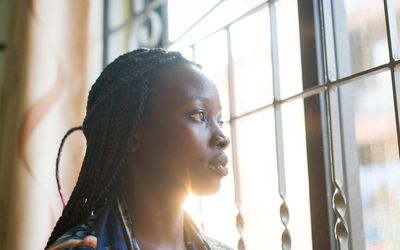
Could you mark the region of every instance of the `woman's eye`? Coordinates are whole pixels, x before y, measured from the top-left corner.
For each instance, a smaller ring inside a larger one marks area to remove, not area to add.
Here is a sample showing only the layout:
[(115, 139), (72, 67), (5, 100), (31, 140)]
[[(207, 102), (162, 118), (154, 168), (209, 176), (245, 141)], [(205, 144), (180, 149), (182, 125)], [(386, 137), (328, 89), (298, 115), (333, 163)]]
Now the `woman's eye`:
[(220, 127), (222, 127), (224, 123), (222, 120), (219, 120), (218, 123)]
[(197, 121), (202, 122), (206, 121), (205, 114), (204, 112), (199, 112), (192, 114), (189, 116)]

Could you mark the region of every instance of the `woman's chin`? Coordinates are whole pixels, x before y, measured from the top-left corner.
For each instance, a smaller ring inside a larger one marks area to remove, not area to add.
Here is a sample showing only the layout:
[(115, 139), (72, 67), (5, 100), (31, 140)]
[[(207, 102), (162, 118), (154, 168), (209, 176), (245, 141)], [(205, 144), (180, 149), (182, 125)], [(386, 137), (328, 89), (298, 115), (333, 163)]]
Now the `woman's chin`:
[(194, 195), (201, 196), (205, 196), (217, 194), (220, 189), (221, 185), (221, 181), (219, 180), (217, 181), (212, 182), (214, 183), (208, 183), (208, 185), (204, 185), (196, 187), (192, 187), (192, 192)]

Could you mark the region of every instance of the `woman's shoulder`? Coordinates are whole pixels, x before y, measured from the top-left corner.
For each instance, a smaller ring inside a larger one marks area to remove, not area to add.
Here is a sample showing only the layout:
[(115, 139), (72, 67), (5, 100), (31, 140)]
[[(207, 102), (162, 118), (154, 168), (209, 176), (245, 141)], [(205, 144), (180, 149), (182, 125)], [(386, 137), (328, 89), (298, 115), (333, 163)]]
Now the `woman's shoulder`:
[(219, 241), (214, 239), (207, 236), (204, 236), (205, 239), (211, 250), (234, 250), (231, 247)]

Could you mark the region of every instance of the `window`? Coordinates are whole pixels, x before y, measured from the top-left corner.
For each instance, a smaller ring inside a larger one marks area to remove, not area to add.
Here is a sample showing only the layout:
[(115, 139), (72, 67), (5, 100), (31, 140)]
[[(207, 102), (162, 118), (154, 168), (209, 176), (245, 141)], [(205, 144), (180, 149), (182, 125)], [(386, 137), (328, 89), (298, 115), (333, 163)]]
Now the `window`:
[(344, 191), (348, 201), (348, 217), (350, 246), (354, 249), (394, 249), (400, 247), (400, 241), (396, 235), (400, 226), (400, 219), (398, 215), (400, 211), (400, 191), (398, 126), (397, 91), (397, 59), (398, 48), (396, 16), (400, 10), (397, 1), (395, 6), (393, 1), (350, 1), (332, 1), (335, 45), (336, 49), (336, 67), (336, 75), (331, 75), (341, 85), (338, 89), (338, 97), (333, 101), (338, 102), (340, 116), (333, 118), (340, 120), (340, 131), (342, 140), (343, 180)]
[[(255, 249), (264, 249), (266, 242), (271, 249), (281, 249), (281, 236), (286, 237), (285, 225), (289, 236), (285, 241), (285, 246), (304, 249), (312, 249), (305, 128), (303, 100), (298, 100), (281, 104), (276, 101), (282, 96), (289, 96), (300, 93), (302, 89), (300, 55), (299, 26), (297, 12), (297, 2), (283, 0), (268, 4), (264, 1), (229, 1), (219, 4), (209, 4), (209, 8), (214, 9), (201, 21), (183, 36), (175, 35), (179, 39), (171, 45), (185, 54), (194, 55), (193, 60), (203, 65), (205, 71), (217, 85), (221, 93), (225, 118), (230, 127), (232, 142), (232, 164), (234, 175), (234, 181), (227, 181), (218, 194), (212, 198), (198, 198), (199, 201), (188, 201), (199, 206), (190, 205), (190, 213), (202, 214), (200, 223), (208, 235), (232, 244), (238, 242), (238, 248)], [(216, 201), (226, 200), (231, 199), (225, 209), (225, 218), (217, 212), (204, 213), (205, 206), (215, 207)], [(180, 1), (169, 1), (170, 20), (178, 16), (186, 17), (180, 12), (185, 12), (185, 8), (178, 8)], [(172, 21), (182, 24), (191, 21), (186, 19)], [(205, 205), (204, 200), (214, 199), (210, 205)], [(286, 208), (290, 210), (290, 224), (284, 221), (289, 218)], [(177, 32), (174, 26), (169, 26), (170, 33)], [(297, 209), (291, 210), (289, 204), (296, 204)], [(237, 232), (230, 232), (236, 222)], [(291, 73), (287, 75), (286, 68), (291, 68)], [(231, 13), (224, 16), (213, 13)]]
[[(289, 0), (261, 1), (185, 0), (153, 1), (154, 6), (144, 1), (138, 1), (120, 0), (105, 10), (107, 19), (105, 38), (106, 58), (115, 57), (114, 53), (143, 45), (161, 45), (181, 52), (188, 58), (203, 65), (204, 72), (216, 83), (221, 95), (227, 132), (231, 135), (232, 143), (228, 151), (232, 155), (230, 165), (232, 174), (224, 180), (220, 194), (212, 197), (190, 198), (185, 205), (196, 221), (209, 235), (240, 249), (265, 249), (266, 244), (272, 249), (395, 249), (400, 247), (399, 233), (400, 227), (399, 96), (399, 62), (400, 0), (323, 0), (319, 1)], [(135, 25), (135, 16), (148, 11), (150, 5), (159, 18), (150, 15), (141, 25)], [(112, 15), (121, 18), (113, 29)], [(131, 13), (124, 14), (126, 9), (120, 6), (130, 6)], [(117, 25), (131, 19), (131, 25)]]

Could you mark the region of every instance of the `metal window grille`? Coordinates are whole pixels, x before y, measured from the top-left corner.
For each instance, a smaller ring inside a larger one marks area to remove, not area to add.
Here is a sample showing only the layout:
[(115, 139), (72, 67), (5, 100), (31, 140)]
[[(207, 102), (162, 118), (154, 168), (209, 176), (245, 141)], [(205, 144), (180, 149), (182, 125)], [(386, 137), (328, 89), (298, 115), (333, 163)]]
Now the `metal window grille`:
[[(282, 105), (300, 100), (304, 103), (304, 116), (310, 204), (312, 249), (366, 249), (362, 212), (358, 213), (362, 209), (358, 167), (351, 163), (361, 153), (345, 145), (355, 138), (351, 120), (353, 116), (346, 106), (350, 97), (343, 87), (348, 86), (359, 86), (359, 82), (383, 72), (389, 72), (391, 84), (384, 87), (391, 88), (391, 102), (394, 113), (397, 150), (397, 155), (400, 150), (399, 95), (399, 63), (400, 55), (396, 16), (396, 8), (394, 0), (383, 0), (384, 27), (383, 38), (387, 43), (388, 58), (386, 62), (373, 65), (368, 65), (360, 70), (350, 71), (352, 56), (349, 51), (351, 38), (346, 30), (345, 0), (329, 0), (297, 1), (299, 22), (299, 31), (301, 56), (302, 90), (288, 96), (281, 96), (280, 68), (286, 70), (290, 73), (290, 69), (280, 63), (278, 46), (276, 3), (284, 0), (272, 0), (263, 2), (216, 29), (211, 29), (208, 34), (184, 46), (191, 49), (195, 59), (196, 44), (222, 30), (226, 31), (228, 58), (228, 79), (230, 106), (230, 115), (228, 122), (231, 126), (231, 132), (235, 186), (235, 197), (238, 210), (236, 221), (239, 234), (238, 249), (245, 249), (246, 240), (241, 236), (246, 226), (246, 221), (241, 212), (242, 200), (240, 181), (240, 172), (242, 166), (238, 165), (236, 121), (264, 110), (273, 109), (274, 113), (276, 152), (279, 192), (281, 203), (279, 215), (282, 222), (281, 243), (282, 249), (292, 249), (290, 229), (289, 212), (296, 209), (296, 204), (287, 204), (286, 199), (285, 154), (282, 121)], [(268, 8), (273, 87), (273, 100), (266, 104), (239, 114), (235, 114), (235, 86), (232, 50), (231, 26), (243, 19), (264, 8)], [(154, 9), (160, 15), (166, 29), (168, 21), (165, 9), (168, 1), (143, 1), (143, 5), (139, 12), (133, 9), (121, 25), (113, 28), (109, 27), (109, 12), (110, 0), (104, 0), (104, 43), (103, 58), (104, 65), (109, 62), (110, 38), (113, 33), (128, 29), (126, 40), (133, 34), (129, 30), (138, 16), (146, 15)], [(205, 20), (226, 1), (216, 1), (199, 19), (194, 22), (174, 41), (168, 43), (165, 30), (158, 46), (171, 46), (181, 41), (198, 25)], [(131, 9), (133, 5), (132, 1), (127, 1)], [(125, 51), (129, 47), (125, 44)]]

